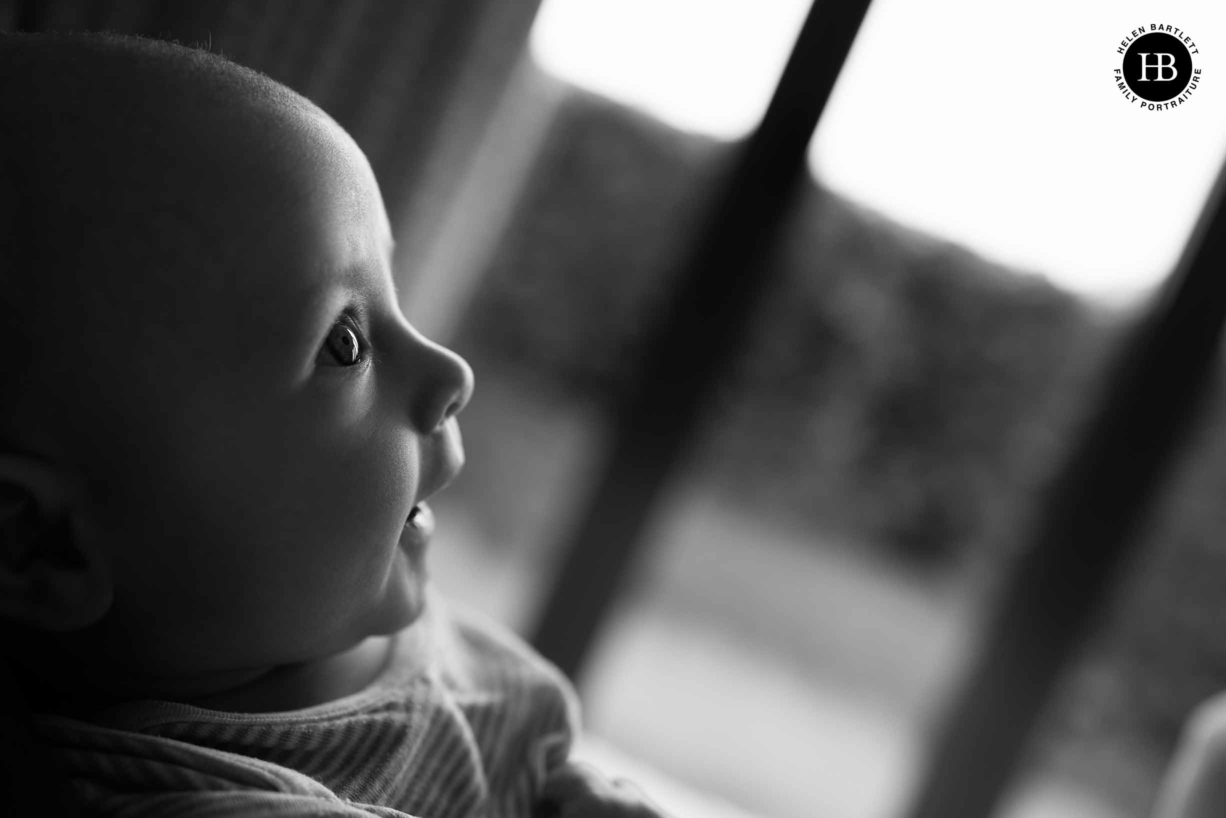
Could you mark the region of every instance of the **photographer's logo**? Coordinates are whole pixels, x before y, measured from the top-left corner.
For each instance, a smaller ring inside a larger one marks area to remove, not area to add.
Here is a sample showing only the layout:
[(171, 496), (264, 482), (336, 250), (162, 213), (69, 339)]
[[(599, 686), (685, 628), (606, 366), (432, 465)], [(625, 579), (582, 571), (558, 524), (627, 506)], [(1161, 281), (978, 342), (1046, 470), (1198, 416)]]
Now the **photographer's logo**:
[(1196, 91), (1203, 72), (1195, 65), (1194, 57), (1200, 53), (1195, 42), (1180, 28), (1163, 24), (1151, 24), (1130, 31), (1120, 42), (1117, 52), (1123, 59), (1114, 71), (1117, 88), (1130, 103), (1149, 111), (1168, 110), (1184, 103)]

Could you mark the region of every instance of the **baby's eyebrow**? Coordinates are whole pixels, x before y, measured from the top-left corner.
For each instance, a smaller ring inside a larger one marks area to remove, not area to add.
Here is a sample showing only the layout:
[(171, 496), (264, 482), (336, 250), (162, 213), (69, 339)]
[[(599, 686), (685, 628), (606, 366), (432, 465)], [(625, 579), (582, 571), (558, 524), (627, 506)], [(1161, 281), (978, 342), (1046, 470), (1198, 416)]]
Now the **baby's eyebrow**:
[[(333, 322), (346, 306), (359, 299), (372, 299), (377, 296), (384, 270), (384, 262), (376, 259), (363, 259), (339, 268), (320, 268), (317, 280), (305, 289), (292, 313), (295, 317), (294, 348), (314, 354), (315, 348)], [(389, 276), (393, 295), (397, 293), (395, 276)]]

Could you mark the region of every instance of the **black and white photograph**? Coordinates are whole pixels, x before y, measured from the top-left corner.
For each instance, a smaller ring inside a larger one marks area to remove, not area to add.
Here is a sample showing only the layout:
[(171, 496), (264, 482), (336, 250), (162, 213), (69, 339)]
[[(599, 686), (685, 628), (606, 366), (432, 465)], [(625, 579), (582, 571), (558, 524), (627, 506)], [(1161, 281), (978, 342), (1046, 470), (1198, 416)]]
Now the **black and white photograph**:
[(1023, 4), (929, 0), (0, 0), (0, 533), (0, 817), (103, 818), (1217, 818), (1226, 815), (1226, 8), (1220, 0), (1039, 0)]

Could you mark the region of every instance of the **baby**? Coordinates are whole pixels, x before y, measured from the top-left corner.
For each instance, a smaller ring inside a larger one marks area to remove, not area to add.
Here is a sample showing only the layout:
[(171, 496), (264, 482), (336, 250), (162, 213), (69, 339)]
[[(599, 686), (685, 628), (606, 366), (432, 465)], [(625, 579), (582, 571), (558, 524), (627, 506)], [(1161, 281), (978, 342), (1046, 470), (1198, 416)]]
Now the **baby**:
[(644, 801), (567, 760), (577, 719), (574, 695), (560, 674), (506, 631), (450, 608), (429, 589), (425, 558), (435, 521), (427, 501), (454, 478), (464, 462), (457, 417), (473, 393), (473, 373), (459, 356), (419, 335), (400, 313), (391, 271), (392, 234), (375, 178), (359, 147), (329, 116), (287, 88), (217, 56), (168, 44), (120, 37), (0, 35), (0, 213), (0, 331), (8, 350), (0, 386), (0, 629), (7, 661), (33, 713), (38, 744), (48, 747), (88, 815), (654, 816)]

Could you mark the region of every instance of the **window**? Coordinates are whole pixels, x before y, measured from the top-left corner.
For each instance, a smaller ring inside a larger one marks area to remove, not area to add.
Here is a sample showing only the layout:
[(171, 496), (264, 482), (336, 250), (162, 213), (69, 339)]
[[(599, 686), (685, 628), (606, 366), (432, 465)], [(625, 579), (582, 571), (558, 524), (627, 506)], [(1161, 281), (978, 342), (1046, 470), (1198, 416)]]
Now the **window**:
[[(1079, 425), (1124, 339), (1179, 256), (1226, 149), (1226, 121), (1207, 84), (1185, 120), (1142, 116), (1121, 101), (1110, 75), (1115, 38), (1135, 23), (1126, 11), (1095, 14), (1030, 6), (1014, 15), (970, 3), (910, 4), (885, 0), (871, 7), (812, 146), (814, 178), (800, 187), (767, 262), (779, 275), (687, 458), (644, 534), (645, 546), (582, 675), (589, 725), (597, 735), (675, 776), (757, 814), (877, 816), (908, 808), (949, 700), (975, 659), (985, 621), (1047, 501), (1039, 490), (1086, 430)], [(659, 320), (688, 245), (764, 98), (719, 74), (779, 76), (779, 54), (753, 62), (754, 42), (790, 42), (805, 10), (781, 3), (758, 15), (737, 3), (683, 7), (591, 4), (598, 36), (587, 41), (575, 5), (544, 5), (534, 37), (538, 62), (522, 69), (520, 106), (548, 110), (548, 126), (534, 132), (529, 165), (454, 341), (479, 372), (480, 385), (464, 424), (474, 467), (446, 498), (464, 522), (436, 551), (458, 592), (484, 577), (471, 598), (530, 632), (559, 557), (556, 548), (605, 463), (618, 398), (634, 383), (649, 327)], [(1211, 513), (1193, 514), (1216, 474), (1209, 431), (1202, 428), (1148, 527), (1144, 559), (1121, 587), (1113, 618), (1064, 685), (1009, 802), (1018, 816), (1142, 816), (1183, 708), (1224, 679), (1193, 642), (1165, 645), (1146, 632), (1149, 622), (1182, 622), (1189, 640), (1205, 638), (1211, 605), (1181, 610), (1169, 589), (1205, 576)], [(685, 77), (711, 80), (733, 112), (705, 115)], [(567, 63), (613, 44), (614, 61), (648, 68), (609, 76), (596, 64)], [(1138, 239), (1135, 202), (1169, 202)], [(1209, 3), (1190, 9), (1187, 30), (1221, 28)], [(1026, 58), (1039, 45), (1047, 58), (1072, 41), (1068, 61)], [(1135, 155), (1171, 157), (1152, 173)], [(650, 79), (640, 98), (627, 81), (640, 73)], [(929, 72), (960, 79), (925, 83), (916, 64)], [(679, 104), (664, 102), (675, 79)]]

